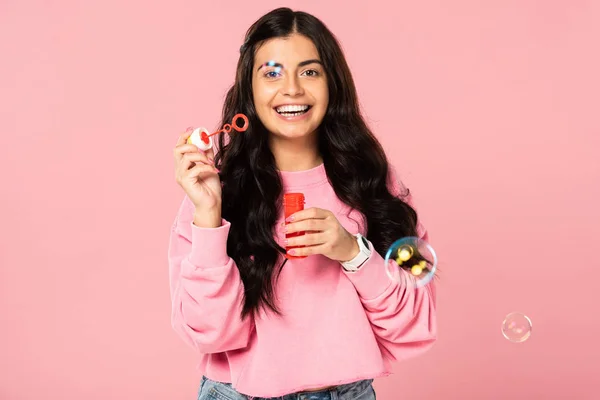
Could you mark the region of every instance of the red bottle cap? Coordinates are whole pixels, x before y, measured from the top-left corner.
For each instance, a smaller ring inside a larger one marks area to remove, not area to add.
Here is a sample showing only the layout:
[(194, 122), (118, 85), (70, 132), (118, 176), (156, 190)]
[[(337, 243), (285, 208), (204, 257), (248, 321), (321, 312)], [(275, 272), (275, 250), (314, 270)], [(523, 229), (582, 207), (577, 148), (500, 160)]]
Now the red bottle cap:
[(201, 139), (204, 143), (208, 145), (209, 143), (209, 137), (207, 133), (203, 131), (202, 131), (201, 135)]

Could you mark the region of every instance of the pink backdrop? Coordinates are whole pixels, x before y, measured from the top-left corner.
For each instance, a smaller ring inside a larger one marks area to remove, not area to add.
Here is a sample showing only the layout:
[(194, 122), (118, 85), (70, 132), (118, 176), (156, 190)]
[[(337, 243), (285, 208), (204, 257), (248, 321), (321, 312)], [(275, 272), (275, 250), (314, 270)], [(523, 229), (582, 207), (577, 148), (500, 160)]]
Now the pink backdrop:
[[(365, 113), (415, 197), (442, 263), (443, 274), (439, 286), (439, 343), (428, 355), (400, 364), (396, 375), (376, 382), (379, 399), (597, 399), (600, 324), (597, 310), (600, 274), (595, 241), (600, 235), (600, 132), (598, 120), (600, 84), (600, 2), (582, 1), (376, 1), (358, 3), (305, 0), (285, 2), (320, 16), (341, 39), (357, 83)], [(158, 6), (146, 1), (1, 1), (0, 6), (0, 147), (1, 151), (0, 266), (0, 399), (193, 399), (198, 383), (194, 354), (171, 331), (166, 249), (169, 229), (183, 193), (174, 182), (171, 150), (180, 131), (191, 125), (216, 126), (225, 91), (233, 80), (235, 63), (245, 30), (259, 16), (283, 2), (275, 1), (198, 2), (168, 1)], [(534, 322), (533, 336), (523, 344), (509, 343), (499, 332), (504, 315), (513, 311), (525, 312)]]

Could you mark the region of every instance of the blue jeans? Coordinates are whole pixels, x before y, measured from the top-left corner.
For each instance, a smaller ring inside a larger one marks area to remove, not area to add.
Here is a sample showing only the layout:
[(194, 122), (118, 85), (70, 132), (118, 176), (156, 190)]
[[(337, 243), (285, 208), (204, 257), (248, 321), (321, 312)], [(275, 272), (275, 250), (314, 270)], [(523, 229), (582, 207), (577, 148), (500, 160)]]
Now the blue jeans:
[(202, 378), (198, 395), (198, 400), (265, 400), (269, 399), (276, 400), (376, 400), (375, 392), (372, 386), (372, 379), (336, 386), (327, 390), (310, 392), (300, 392), (272, 398), (264, 398), (252, 397), (241, 394), (234, 389), (230, 383), (224, 383), (213, 381), (203, 376)]

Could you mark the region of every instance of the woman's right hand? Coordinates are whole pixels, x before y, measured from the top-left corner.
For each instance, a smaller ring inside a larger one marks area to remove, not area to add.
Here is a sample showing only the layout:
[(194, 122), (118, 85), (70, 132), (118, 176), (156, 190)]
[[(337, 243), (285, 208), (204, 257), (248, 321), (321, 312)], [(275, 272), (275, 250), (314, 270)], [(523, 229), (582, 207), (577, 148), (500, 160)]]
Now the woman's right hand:
[(193, 130), (189, 129), (179, 137), (174, 152), (176, 180), (196, 207), (196, 215), (205, 213), (208, 214), (220, 214), (221, 210), (221, 184), (217, 169), (214, 165), (214, 152), (212, 148), (205, 152), (199, 150), (197, 146), (186, 143)]

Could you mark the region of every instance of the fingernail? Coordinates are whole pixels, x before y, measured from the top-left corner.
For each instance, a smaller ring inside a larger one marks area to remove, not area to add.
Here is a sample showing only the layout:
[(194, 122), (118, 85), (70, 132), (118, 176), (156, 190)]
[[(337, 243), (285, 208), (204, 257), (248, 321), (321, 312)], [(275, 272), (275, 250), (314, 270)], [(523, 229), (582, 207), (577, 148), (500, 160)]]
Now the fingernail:
[(284, 245), (287, 246), (289, 244), (289, 240), (285, 239), (284, 241)]
[(288, 250), (288, 254), (293, 255), (297, 254), (295, 253), (297, 252), (293, 249), (289, 249), (291, 250)]
[(295, 219), (293, 218), (295, 217), (291, 216), (287, 218), (286, 221), (287, 222), (291, 222)]

